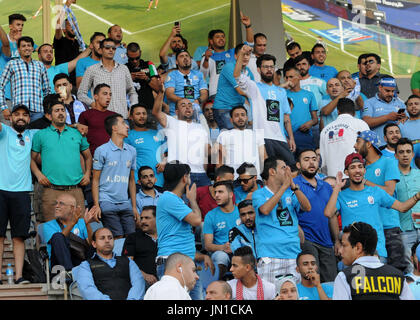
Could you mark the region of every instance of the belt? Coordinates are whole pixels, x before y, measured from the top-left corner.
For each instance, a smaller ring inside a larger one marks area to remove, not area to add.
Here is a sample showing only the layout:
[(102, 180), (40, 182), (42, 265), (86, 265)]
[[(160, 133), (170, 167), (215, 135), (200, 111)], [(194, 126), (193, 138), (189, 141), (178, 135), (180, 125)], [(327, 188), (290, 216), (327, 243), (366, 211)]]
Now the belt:
[(158, 257), (156, 260), (156, 265), (158, 265), (165, 264), (165, 263), (167, 259), (168, 258)]
[(77, 185), (65, 185), (63, 186), (55, 185), (52, 184), (48, 187), (55, 190), (70, 190), (75, 189), (80, 187)]

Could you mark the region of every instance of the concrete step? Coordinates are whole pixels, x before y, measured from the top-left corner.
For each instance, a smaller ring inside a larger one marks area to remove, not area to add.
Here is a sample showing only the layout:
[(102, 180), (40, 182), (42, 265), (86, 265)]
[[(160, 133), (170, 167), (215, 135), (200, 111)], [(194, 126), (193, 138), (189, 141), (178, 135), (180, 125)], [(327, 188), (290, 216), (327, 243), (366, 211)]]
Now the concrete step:
[(48, 300), (48, 295), (47, 288), (46, 284), (34, 284), (12, 285), (6, 284), (0, 286), (0, 300)]

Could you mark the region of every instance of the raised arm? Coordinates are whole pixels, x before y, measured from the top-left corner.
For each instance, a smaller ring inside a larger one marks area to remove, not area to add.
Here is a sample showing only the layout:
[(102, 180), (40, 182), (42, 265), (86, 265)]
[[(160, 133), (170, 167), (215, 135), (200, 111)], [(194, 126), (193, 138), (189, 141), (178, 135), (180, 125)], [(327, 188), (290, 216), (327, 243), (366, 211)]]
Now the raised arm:
[(332, 218), (335, 214), (337, 210), (336, 207), (338, 197), (339, 193), (344, 185), (345, 185), (345, 181), (343, 181), (343, 174), (340, 170), (337, 174), (336, 179), (336, 184), (334, 188), (333, 187), (333, 192), (324, 210), (324, 215), (329, 218)]
[(246, 34), (246, 39), (247, 43), (253, 43), (254, 41), (254, 33), (252, 27), (251, 20), (248, 16), (244, 15), (242, 11), (240, 11), (240, 16), (242, 24), (245, 26)]
[(68, 63), (68, 72), (70, 73), (76, 69), (77, 61), (79, 61), (81, 59), (89, 56), (91, 52), (91, 50), (89, 47), (82, 52), (74, 59), (69, 62)]
[(392, 208), (400, 212), (406, 212), (412, 208), (420, 199), (420, 192), (417, 192), (415, 195), (404, 202), (401, 202), (397, 200), (393, 203)]
[(160, 86), (154, 101), (154, 103), (152, 111), (153, 116), (155, 117), (163, 128), (166, 128), (167, 124), (167, 116), (162, 110), (163, 99), (164, 93), (164, 86), (162, 82), (160, 82)]
[(7, 35), (2, 27), (0, 25), (0, 40), (2, 44), (2, 51), (3, 53), (6, 57), (10, 57), (11, 55), (11, 53), (9, 41)]
[(166, 41), (161, 48), (159, 54), (160, 60), (162, 64), (166, 64), (168, 61), (167, 54), (169, 50), (171, 41), (176, 34), (180, 34), (181, 30), (180, 26), (174, 26), (172, 29), (170, 34)]

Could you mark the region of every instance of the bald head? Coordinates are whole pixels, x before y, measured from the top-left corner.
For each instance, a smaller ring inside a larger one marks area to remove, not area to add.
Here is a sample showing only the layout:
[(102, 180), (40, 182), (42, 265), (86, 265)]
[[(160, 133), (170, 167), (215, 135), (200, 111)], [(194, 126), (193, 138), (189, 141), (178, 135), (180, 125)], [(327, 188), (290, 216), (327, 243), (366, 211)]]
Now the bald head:
[(335, 78), (332, 78), (328, 80), (327, 85), (327, 92), (330, 96), (331, 99), (334, 99), (342, 93), (344, 89), (339, 79)]
[(230, 286), (227, 282), (219, 280), (213, 282), (209, 284), (206, 290), (206, 300), (231, 300), (232, 298), (232, 290)]
[(71, 219), (77, 204), (75, 197), (70, 194), (66, 193), (58, 196), (56, 201), (55, 208), (55, 216), (56, 218), (61, 220), (64, 224)]
[(197, 280), (198, 280), (198, 276), (196, 272), (196, 267), (194, 261), (188, 256), (178, 252), (177, 252), (170, 255), (166, 261), (165, 268), (165, 275), (171, 276), (177, 279), (183, 287), (185, 287), (189, 290), (193, 289)]

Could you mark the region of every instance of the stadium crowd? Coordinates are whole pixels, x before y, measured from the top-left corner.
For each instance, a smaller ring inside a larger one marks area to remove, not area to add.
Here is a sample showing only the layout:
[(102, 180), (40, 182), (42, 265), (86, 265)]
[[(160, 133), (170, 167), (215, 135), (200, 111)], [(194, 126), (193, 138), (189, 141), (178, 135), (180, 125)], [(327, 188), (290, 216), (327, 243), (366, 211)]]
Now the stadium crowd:
[(174, 25), (160, 51), (158, 63), (143, 59), (141, 43), (124, 43), (122, 28), (117, 25), (95, 32), (85, 44), (69, 0), (64, 5), (64, 19), (58, 23), (53, 43), (35, 44), (24, 26), (26, 18), (17, 12), (9, 16), (9, 33), (0, 27), (1, 52), (0, 64), (0, 267), (9, 222), (13, 247), (16, 285), (28, 283), (22, 272), (32, 211), (47, 248), (51, 266), (62, 265), (66, 271), (66, 282), (76, 282), (83, 299), (255, 300), (420, 299), (420, 222), (420, 102), (420, 71), (413, 75), (411, 83), (412, 95), (402, 102), (395, 77), (381, 72), (381, 57), (374, 53), (359, 55), (356, 73), (327, 64), (327, 46), (320, 40), (311, 48), (303, 48), (290, 38), (284, 43), (289, 59), (280, 67), (275, 52), (265, 52), (270, 39), (252, 28), (251, 18), (241, 13), (242, 26), (246, 31), (246, 42), (227, 49), (225, 31), (217, 29), (208, 31), (208, 44), (190, 53), (179, 23)]

